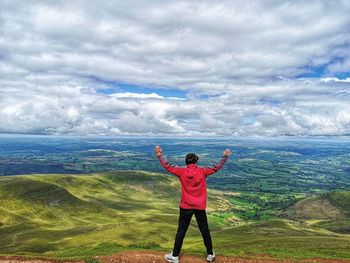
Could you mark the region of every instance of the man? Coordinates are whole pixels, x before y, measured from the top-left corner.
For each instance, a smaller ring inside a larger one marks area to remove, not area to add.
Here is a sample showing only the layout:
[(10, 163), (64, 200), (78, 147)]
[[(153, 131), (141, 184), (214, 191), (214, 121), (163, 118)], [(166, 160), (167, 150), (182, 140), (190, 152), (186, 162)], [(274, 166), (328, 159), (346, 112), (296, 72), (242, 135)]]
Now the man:
[(198, 157), (195, 153), (188, 153), (186, 157), (186, 167), (180, 167), (173, 164), (164, 158), (161, 147), (157, 144), (154, 150), (162, 166), (169, 172), (179, 177), (182, 189), (181, 195), (179, 220), (178, 224), (178, 228), (175, 239), (173, 251), (169, 254), (165, 254), (165, 260), (172, 263), (179, 263), (179, 256), (185, 235), (194, 213), (197, 223), (202, 235), (207, 251), (207, 261), (211, 262), (215, 260), (215, 254), (213, 250), (211, 237), (210, 233), (205, 209), (206, 209), (207, 190), (206, 187), (206, 177), (220, 170), (232, 152), (228, 148), (223, 152), (223, 156), (218, 163), (210, 167), (202, 167), (197, 165)]

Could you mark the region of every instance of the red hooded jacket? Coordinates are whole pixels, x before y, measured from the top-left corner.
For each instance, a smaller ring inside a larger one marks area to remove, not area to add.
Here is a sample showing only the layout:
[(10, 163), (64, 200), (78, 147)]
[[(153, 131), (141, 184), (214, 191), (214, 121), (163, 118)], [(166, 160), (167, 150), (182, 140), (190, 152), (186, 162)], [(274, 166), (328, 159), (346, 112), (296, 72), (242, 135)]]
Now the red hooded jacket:
[(180, 208), (188, 209), (192, 209), (205, 210), (206, 208), (207, 191), (206, 184), (206, 177), (220, 170), (228, 158), (228, 157), (223, 156), (217, 163), (210, 167), (206, 166), (206, 167), (197, 166), (197, 164), (188, 164), (187, 167), (180, 167), (171, 163), (161, 154), (158, 158), (163, 167), (169, 172), (179, 177), (182, 188), (180, 206)]

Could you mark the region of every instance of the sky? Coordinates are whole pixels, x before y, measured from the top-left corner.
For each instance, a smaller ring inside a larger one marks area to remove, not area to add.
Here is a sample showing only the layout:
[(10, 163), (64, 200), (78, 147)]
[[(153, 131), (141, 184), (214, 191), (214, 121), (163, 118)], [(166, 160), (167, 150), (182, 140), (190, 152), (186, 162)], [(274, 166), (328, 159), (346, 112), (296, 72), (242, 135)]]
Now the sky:
[(350, 0), (276, 1), (272, 0), (250, 1), (107, 1), (34, 1), (0, 0), (0, 133), (71, 135), (214, 136), (265, 137), (288, 136), (341, 136), (350, 134)]

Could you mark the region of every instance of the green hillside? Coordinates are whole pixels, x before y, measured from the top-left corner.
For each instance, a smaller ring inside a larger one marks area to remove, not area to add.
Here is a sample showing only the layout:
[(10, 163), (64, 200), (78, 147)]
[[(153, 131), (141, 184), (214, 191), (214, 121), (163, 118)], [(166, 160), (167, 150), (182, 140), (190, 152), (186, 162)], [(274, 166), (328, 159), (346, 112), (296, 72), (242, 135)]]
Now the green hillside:
[[(178, 211), (178, 203), (180, 195), (180, 187), (177, 178), (162, 174), (139, 171), (116, 171), (112, 172), (84, 175), (33, 175), (0, 177), (0, 254), (33, 255), (66, 258), (80, 258), (103, 254), (110, 254), (125, 250), (140, 250), (144, 249), (168, 251), (172, 246), (177, 227)], [(224, 255), (255, 256), (266, 254), (276, 257), (306, 258), (311, 257), (350, 258), (350, 235), (332, 232), (330, 224), (324, 228), (319, 225), (310, 227), (296, 220), (285, 219), (272, 216), (262, 217), (258, 220), (246, 220), (242, 215), (244, 209), (250, 210), (253, 205), (245, 199), (239, 199), (239, 193), (208, 190), (208, 207), (210, 226), (216, 253)], [(183, 252), (202, 255), (204, 249), (198, 228), (193, 220), (185, 240)], [(340, 214), (329, 218), (346, 221), (348, 210), (344, 196), (350, 197), (348, 192), (330, 193), (328, 206), (333, 206), (340, 210)], [(296, 205), (288, 210), (291, 218)], [(315, 218), (310, 213), (307, 218)]]
[(325, 193), (315, 197), (309, 198), (304, 199), (298, 202), (287, 210), (285, 214), (292, 219), (308, 222), (314, 226), (320, 227), (336, 232), (341, 233), (345, 233), (350, 234), (350, 192), (342, 191), (334, 192)]
[[(120, 171), (108, 173), (85, 175), (35, 175), (0, 177), (0, 254), (35, 254), (71, 256), (77, 256), (88, 253), (83, 249), (92, 249), (97, 245), (97, 250), (106, 247), (109, 251), (111, 242), (114, 250), (129, 248), (159, 248), (160, 244), (170, 246), (170, 242), (176, 230), (178, 211), (178, 202), (180, 195), (180, 187), (177, 179), (163, 174), (134, 171)], [(223, 194), (215, 193), (209, 200), (217, 212), (229, 207), (229, 202), (223, 198)]]
[(348, 191), (337, 191), (339, 192), (334, 192), (326, 193), (325, 195), (333, 205), (341, 209), (345, 217), (350, 217), (350, 192)]

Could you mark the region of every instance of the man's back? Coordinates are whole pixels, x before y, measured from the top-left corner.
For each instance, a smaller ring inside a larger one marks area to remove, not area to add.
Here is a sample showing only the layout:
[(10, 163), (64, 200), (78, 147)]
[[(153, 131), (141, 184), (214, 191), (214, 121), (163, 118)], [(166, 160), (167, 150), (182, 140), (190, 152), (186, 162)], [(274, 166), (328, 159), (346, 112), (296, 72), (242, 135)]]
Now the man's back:
[(206, 186), (206, 177), (220, 170), (226, 161), (229, 156), (223, 156), (218, 163), (210, 167), (203, 167), (199, 166), (195, 163), (187, 164), (186, 167), (181, 167), (171, 164), (163, 155), (159, 155), (158, 158), (163, 167), (168, 171), (173, 174), (179, 177), (182, 188), (180, 207), (186, 209), (192, 209), (205, 210), (206, 208), (207, 191)]

